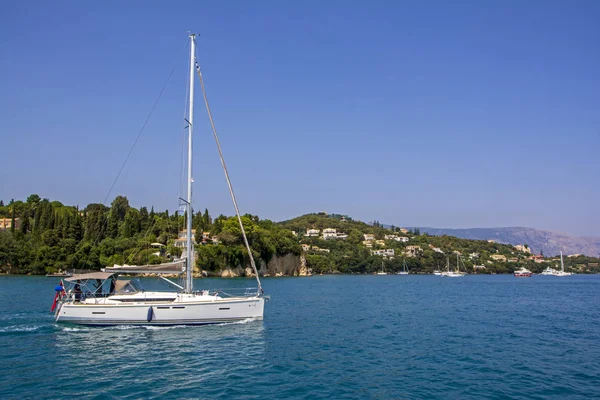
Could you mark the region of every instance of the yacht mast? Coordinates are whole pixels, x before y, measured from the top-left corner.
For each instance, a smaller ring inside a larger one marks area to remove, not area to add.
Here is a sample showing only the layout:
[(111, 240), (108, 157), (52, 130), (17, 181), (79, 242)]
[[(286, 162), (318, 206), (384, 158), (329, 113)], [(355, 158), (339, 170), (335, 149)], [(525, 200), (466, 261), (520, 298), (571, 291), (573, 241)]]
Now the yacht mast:
[(564, 268), (563, 255), (562, 251), (560, 251), (561, 261), (561, 271), (564, 272)]
[(192, 238), (192, 219), (193, 215), (192, 204), (192, 185), (193, 181), (192, 174), (192, 141), (193, 119), (194, 82), (195, 66), (195, 34), (190, 34), (190, 50), (189, 97), (188, 136), (188, 166), (187, 170), (188, 174), (187, 203), (187, 230), (186, 234), (187, 238), (186, 246), (187, 250), (186, 277), (185, 292), (190, 294), (193, 290), (193, 282), (194, 254), (194, 246)]

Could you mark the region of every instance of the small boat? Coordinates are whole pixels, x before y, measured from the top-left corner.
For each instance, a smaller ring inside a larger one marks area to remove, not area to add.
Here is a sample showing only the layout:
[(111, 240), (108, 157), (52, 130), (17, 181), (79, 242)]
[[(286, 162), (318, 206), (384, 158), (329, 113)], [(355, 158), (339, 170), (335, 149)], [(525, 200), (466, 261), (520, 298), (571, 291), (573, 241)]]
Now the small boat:
[(569, 276), (573, 274), (570, 272), (565, 272), (564, 268), (563, 255), (561, 250), (560, 254), (561, 258), (561, 270), (557, 271), (555, 271), (554, 276)]
[(540, 275), (544, 275), (551, 276), (555, 275), (556, 272), (557, 271), (550, 267), (547, 267), (547, 268), (543, 270), (540, 274)]
[(561, 256), (561, 269), (559, 270), (554, 269), (550, 267), (547, 267), (540, 275), (556, 276), (560, 277), (573, 275), (574, 274), (570, 272), (566, 272), (564, 269), (564, 264), (562, 250), (560, 254)]
[(403, 262), (403, 270), (398, 272), (397, 274), (400, 275), (408, 275), (409, 273), (409, 271), (406, 265), (405, 259)]
[(449, 266), (449, 260), (447, 257), (447, 271), (442, 273), (441, 272), (441, 276), (454, 278), (457, 277), (462, 277), (466, 275), (466, 273), (459, 270), (459, 254), (457, 254), (457, 261), (456, 270), (454, 271), (450, 271)]
[(442, 272), (438, 270), (434, 270), (433, 273), (435, 276), (441, 276), (442, 274)]
[(523, 267), (522, 267), (517, 270), (515, 270), (513, 274), (514, 274), (515, 277), (530, 277), (532, 276), (532, 272), (529, 270)]
[(69, 277), (73, 276), (73, 274), (67, 271), (65, 271), (59, 270), (58, 272), (54, 273), (50, 273), (46, 274), (46, 277)]
[(376, 275), (387, 275), (387, 274), (384, 270), (384, 264), (382, 260), (382, 264), (381, 271), (377, 272)]

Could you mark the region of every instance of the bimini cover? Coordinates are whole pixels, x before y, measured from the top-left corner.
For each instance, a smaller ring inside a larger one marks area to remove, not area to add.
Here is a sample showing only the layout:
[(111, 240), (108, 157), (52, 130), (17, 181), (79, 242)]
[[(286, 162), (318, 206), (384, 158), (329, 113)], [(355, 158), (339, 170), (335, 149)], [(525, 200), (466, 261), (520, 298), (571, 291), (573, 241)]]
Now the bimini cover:
[(114, 273), (112, 272), (93, 272), (95, 273), (91, 273), (74, 275), (65, 279), (63, 279), (67, 282), (74, 282), (80, 280), (82, 281), (85, 280), (97, 279), (104, 280), (108, 279), (114, 275)]

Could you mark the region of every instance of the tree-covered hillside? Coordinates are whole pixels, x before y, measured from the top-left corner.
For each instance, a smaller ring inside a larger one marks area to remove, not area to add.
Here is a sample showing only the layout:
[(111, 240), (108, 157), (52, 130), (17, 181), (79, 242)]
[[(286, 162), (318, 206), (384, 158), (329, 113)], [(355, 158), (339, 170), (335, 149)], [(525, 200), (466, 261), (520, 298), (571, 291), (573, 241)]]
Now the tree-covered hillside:
[[(405, 262), (412, 273), (430, 273), (437, 269), (445, 269), (446, 263), (450, 262), (450, 268), (455, 269), (458, 251), (460, 268), (470, 273), (510, 273), (522, 266), (539, 273), (548, 266), (556, 267), (561, 261), (556, 257), (535, 262), (525, 245), (522, 251), (511, 245), (500, 244), (484, 240), (469, 240), (445, 235), (441, 236), (432, 236), (420, 233), (418, 229), (414, 231), (392, 226), (385, 229), (378, 221), (371, 224), (355, 221), (347, 216), (320, 213), (306, 215), (278, 223), (284, 228), (295, 231), (299, 240), (305, 249), (307, 263), (314, 273), (373, 273), (381, 269), (382, 263), (388, 272), (401, 271)], [(575, 258), (565, 258), (566, 269), (576, 272), (598, 272), (598, 258), (580, 256)], [(345, 238), (324, 238), (323, 229), (335, 229), (337, 233), (346, 234)], [(394, 255), (373, 255), (376, 250), (393, 250)], [(306, 236), (309, 229), (319, 230), (318, 236)], [(365, 234), (373, 234), (373, 240), (366, 241)]]
[[(158, 212), (143, 206), (139, 209), (130, 206), (126, 196), (117, 196), (109, 207), (99, 204), (91, 204), (82, 209), (46, 199), (33, 194), (24, 201), (10, 201), (6, 206), (0, 201), (0, 218), (10, 219), (12, 227), (0, 231), (0, 272), (16, 274), (44, 274), (61, 270), (95, 270), (116, 264), (156, 264), (181, 256), (181, 248), (174, 245), (179, 233), (184, 227), (185, 216), (178, 213)], [(197, 251), (197, 267), (211, 271), (248, 264), (248, 254), (242, 243), (241, 233), (236, 218), (221, 215), (213, 220), (208, 211), (193, 214), (193, 227), (196, 231)], [(255, 216), (247, 215), (243, 217), (246, 231), (256, 259), (267, 262), (276, 254), (300, 254), (301, 249), (296, 239), (287, 231), (267, 220), (260, 220)]]
[[(293, 259), (298, 271), (303, 258), (313, 273), (372, 273), (384, 267), (388, 272), (400, 271), (405, 263), (412, 273), (430, 273), (436, 269), (444, 269), (448, 260), (452, 269), (456, 264), (458, 251), (460, 258), (460, 268), (470, 273), (510, 273), (522, 265), (537, 273), (548, 265), (555, 266), (560, 262), (555, 258), (536, 263), (526, 249), (486, 241), (461, 239), (450, 236), (432, 236), (396, 227), (385, 228), (377, 222), (369, 224), (340, 215), (320, 213), (306, 215), (278, 223), (248, 214), (242, 217), (256, 264), (268, 264), (275, 256), (304, 255)], [(5, 205), (0, 201), (0, 218), (10, 222), (10, 228), (0, 229), (0, 272), (16, 274), (43, 274), (65, 270), (95, 270), (115, 264), (156, 264), (181, 256), (182, 248), (178, 245), (178, 233), (184, 229), (185, 215), (177, 213), (155, 212), (153, 208), (142, 207), (138, 209), (130, 206), (126, 196), (116, 196), (110, 207), (100, 204), (90, 204), (83, 209), (42, 198), (34, 194), (25, 201), (11, 201)], [(220, 215), (213, 219), (206, 209), (192, 216), (197, 246), (196, 271), (203, 270), (217, 274), (228, 268), (244, 268), (249, 266), (249, 257), (244, 246), (237, 218)], [(577, 272), (599, 272), (598, 259), (580, 256), (564, 259), (568, 269)]]

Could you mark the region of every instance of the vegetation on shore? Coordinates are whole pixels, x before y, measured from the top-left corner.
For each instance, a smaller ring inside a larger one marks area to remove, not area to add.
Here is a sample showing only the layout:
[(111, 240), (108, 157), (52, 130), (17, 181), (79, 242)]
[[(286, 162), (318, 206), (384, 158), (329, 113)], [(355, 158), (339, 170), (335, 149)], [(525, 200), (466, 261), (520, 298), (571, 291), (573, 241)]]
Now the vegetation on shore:
[[(376, 221), (371, 224), (353, 220), (349, 217), (335, 214), (318, 213), (305, 215), (278, 224), (283, 227), (297, 232), (299, 240), (308, 248), (306, 255), (307, 265), (315, 273), (373, 273), (381, 269), (383, 263), (385, 270), (392, 273), (401, 271), (405, 262), (411, 273), (432, 273), (435, 269), (444, 270), (448, 261), (452, 270), (456, 267), (457, 251), (460, 256), (460, 269), (469, 273), (498, 274), (511, 273), (520, 267), (525, 267), (537, 274), (548, 266), (560, 268), (560, 259), (556, 257), (545, 258), (545, 262), (535, 262), (527, 251), (521, 251), (511, 245), (501, 244), (483, 240), (468, 240), (446, 235), (436, 236), (421, 234), (418, 230), (402, 232), (403, 228), (391, 226), (387, 228)], [(565, 270), (581, 273), (599, 273), (598, 258), (579, 256), (571, 258), (565, 257)], [(303, 236), (307, 229), (316, 229), (322, 231), (327, 228), (332, 228), (347, 235), (345, 239), (323, 239), (322, 235), (315, 237)], [(384, 257), (372, 254), (373, 249), (394, 249), (394, 257)], [(364, 244), (365, 234), (372, 234), (375, 240), (370, 248)], [(384, 238), (391, 235), (408, 238), (406, 242)], [(491, 257), (505, 256), (506, 261), (495, 260)]]
[[(180, 256), (182, 249), (174, 245), (179, 233), (184, 227), (186, 214), (158, 212), (143, 206), (139, 209), (130, 206), (126, 196), (117, 196), (109, 207), (99, 204), (91, 204), (82, 209), (46, 199), (33, 194), (24, 201), (12, 201), (6, 205), (0, 203), (0, 218), (12, 219), (11, 229), (0, 231), (0, 272), (15, 274), (43, 274), (56, 272), (60, 270), (96, 270), (116, 264), (157, 264)], [(197, 246), (197, 266), (204, 270), (217, 271), (233, 265), (246, 265), (249, 261), (248, 252), (242, 244), (241, 232), (236, 218), (221, 215), (213, 219), (206, 209), (193, 215), (193, 228), (197, 230), (196, 241), (200, 244), (204, 240), (208, 244)], [(275, 255), (300, 254), (302, 248), (290, 232), (268, 220), (259, 220), (257, 216), (245, 215), (242, 220), (256, 260), (267, 262)], [(210, 236), (204, 238), (201, 232), (210, 232)], [(156, 243), (164, 245), (157, 248)]]
[[(174, 245), (185, 223), (185, 214), (162, 212), (155, 212), (153, 208), (142, 207), (138, 209), (130, 206), (126, 196), (116, 196), (110, 207), (100, 204), (91, 204), (82, 209), (46, 199), (33, 194), (24, 201), (12, 201), (5, 206), (0, 200), (0, 218), (11, 218), (11, 229), (0, 231), (0, 272), (15, 274), (43, 274), (66, 270), (95, 270), (115, 264), (156, 264), (181, 256), (181, 248)], [(307, 215), (277, 223), (247, 214), (242, 218), (255, 260), (267, 263), (275, 256), (304, 254), (307, 266), (314, 273), (373, 273), (381, 269), (382, 262), (387, 272), (401, 271), (405, 262), (412, 273), (430, 273), (437, 269), (444, 269), (448, 259), (452, 270), (456, 264), (456, 252), (460, 253), (461, 269), (471, 273), (509, 273), (522, 266), (539, 273), (550, 264), (553, 268), (559, 262), (554, 258), (550, 262), (536, 263), (526, 251), (521, 251), (512, 246), (478, 240), (470, 240), (447, 236), (431, 236), (412, 231), (404, 232), (398, 227), (385, 228), (377, 222), (367, 224), (341, 215), (320, 213)], [(196, 231), (197, 269), (219, 272), (229, 267), (249, 266), (249, 259), (236, 218), (221, 215), (213, 219), (206, 209), (193, 215), (193, 227)], [(566, 269), (580, 273), (600, 272), (597, 258), (580, 256), (565, 259)], [(348, 236), (343, 238), (324, 239), (322, 235), (306, 236), (307, 229), (315, 229), (321, 232), (326, 228), (333, 229)], [(372, 253), (379, 249), (393, 250), (394, 256), (383, 256)], [(365, 241), (365, 234), (372, 234), (373, 238), (368, 245)], [(389, 235), (406, 238), (406, 242), (399, 241)], [(492, 257), (505, 256), (507, 261), (496, 260)]]

